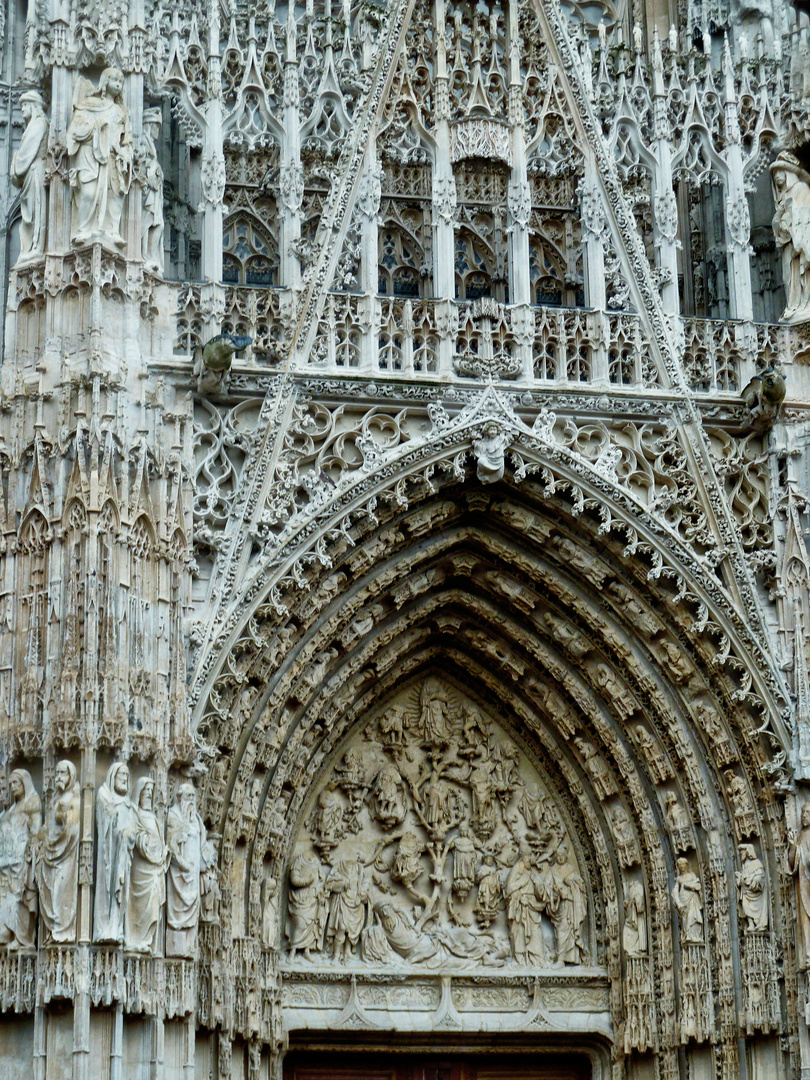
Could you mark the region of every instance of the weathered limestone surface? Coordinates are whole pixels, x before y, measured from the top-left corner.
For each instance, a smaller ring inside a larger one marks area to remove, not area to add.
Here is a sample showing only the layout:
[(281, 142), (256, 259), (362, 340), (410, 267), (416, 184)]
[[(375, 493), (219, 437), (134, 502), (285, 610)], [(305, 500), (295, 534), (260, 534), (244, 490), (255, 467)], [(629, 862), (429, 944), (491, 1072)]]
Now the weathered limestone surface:
[(810, 562), (806, 542), (810, 488), (810, 137), (808, 19), (778, 0), (764, 4), (558, 4), (554, 0), (311, 2), (297, 6), (92, 0), (29, 1), (0, 16), (0, 189), (6, 312), (0, 378), (0, 1076), (41, 1080), (280, 1080), (287, 1048), (329, 1031), (341, 1045), (468, 1047), (497, 1032), (505, 1047), (575, 1046), (610, 1080), (790, 1080), (810, 1077)]

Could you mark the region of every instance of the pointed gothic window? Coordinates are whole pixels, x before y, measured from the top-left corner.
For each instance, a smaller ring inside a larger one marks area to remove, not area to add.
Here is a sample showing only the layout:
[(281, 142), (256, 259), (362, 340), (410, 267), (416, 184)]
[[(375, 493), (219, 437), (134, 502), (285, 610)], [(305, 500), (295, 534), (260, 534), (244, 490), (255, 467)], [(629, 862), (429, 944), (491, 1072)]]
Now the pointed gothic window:
[(268, 232), (263, 229), (249, 215), (239, 214), (226, 221), (223, 236), (223, 281), (227, 284), (258, 286), (272, 286), (278, 283), (278, 248)]
[(387, 223), (379, 233), (379, 279), (378, 290), (381, 295), (415, 298), (420, 296), (420, 268), (423, 262), (423, 255), (415, 239), (398, 226)]

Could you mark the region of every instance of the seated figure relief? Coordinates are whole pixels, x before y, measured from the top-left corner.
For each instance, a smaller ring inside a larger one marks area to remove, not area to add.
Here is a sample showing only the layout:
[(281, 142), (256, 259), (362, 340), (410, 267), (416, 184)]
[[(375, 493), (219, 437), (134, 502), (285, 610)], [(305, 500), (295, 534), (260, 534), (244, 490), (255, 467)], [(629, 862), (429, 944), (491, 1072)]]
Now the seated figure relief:
[(432, 676), (390, 702), (338, 756), (311, 799), (295, 844), (287, 882), (284, 933), (288, 959), (321, 963), (404, 964), (459, 971), (471, 963), (500, 967), (557, 968), (589, 964), (588, 894), (577, 860), (575, 845), (549, 790), (524, 752), (472, 702), (438, 678)]

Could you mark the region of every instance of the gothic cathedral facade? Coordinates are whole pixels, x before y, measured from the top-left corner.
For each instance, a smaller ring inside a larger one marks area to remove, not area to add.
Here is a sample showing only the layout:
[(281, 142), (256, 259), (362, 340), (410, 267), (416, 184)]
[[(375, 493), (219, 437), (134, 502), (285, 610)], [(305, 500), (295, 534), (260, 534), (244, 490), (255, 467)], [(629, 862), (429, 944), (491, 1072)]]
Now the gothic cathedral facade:
[(9, 1080), (256, 1080), (454, 1076), (548, 1080), (809, 1080), (810, 1049), (810, 5), (777, 0), (228, 0), (10, 0), (0, 11), (0, 262), (5, 310), (0, 397), (0, 1077)]

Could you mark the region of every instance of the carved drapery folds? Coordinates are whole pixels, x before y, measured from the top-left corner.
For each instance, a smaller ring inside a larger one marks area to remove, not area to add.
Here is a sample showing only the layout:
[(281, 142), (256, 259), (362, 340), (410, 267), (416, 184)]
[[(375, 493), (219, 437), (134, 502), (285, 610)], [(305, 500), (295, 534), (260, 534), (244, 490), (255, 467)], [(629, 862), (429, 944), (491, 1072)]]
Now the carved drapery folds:
[(348, 747), (317, 796), (297, 843), (289, 874), (287, 940), (290, 955), (321, 953), (338, 962), (356, 957), (367, 963), (411, 963), (444, 970), (474, 960), (495, 968), (513, 964), (537, 967), (587, 964), (589, 956), (586, 889), (576, 861), (572, 838), (547, 788), (516, 744), (471, 701), (437, 679), (430, 679), (395, 700)]

